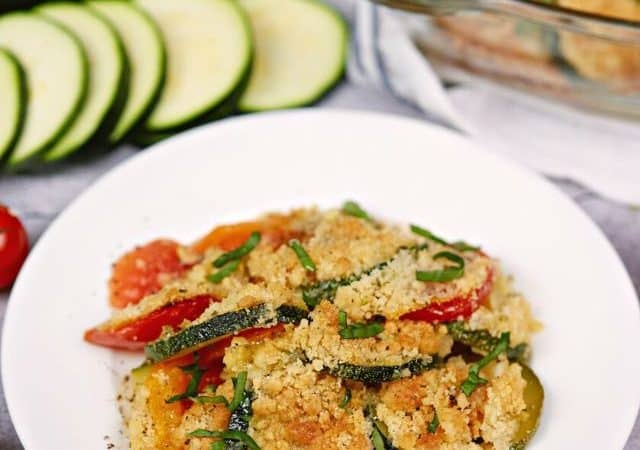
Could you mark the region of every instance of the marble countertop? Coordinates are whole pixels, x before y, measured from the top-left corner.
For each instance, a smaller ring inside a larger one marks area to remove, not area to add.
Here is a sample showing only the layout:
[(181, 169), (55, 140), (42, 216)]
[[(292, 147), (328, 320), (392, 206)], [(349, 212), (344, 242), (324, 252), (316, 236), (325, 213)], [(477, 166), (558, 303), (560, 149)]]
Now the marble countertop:
[[(124, 146), (115, 151), (85, 164), (66, 166), (53, 173), (13, 176), (1, 175), (0, 180), (0, 203), (6, 203), (19, 213), (27, 228), (32, 244), (36, 241), (49, 224), (63, 208), (99, 176), (120, 162), (136, 153), (135, 148)], [(568, 180), (552, 179), (554, 183), (584, 209), (606, 234), (622, 258), (632, 278), (637, 292), (640, 292), (640, 208), (612, 202)], [(385, 94), (343, 85), (330, 97), (322, 103), (319, 107), (363, 109), (420, 117), (416, 111)], [(23, 448), (16, 435), (5, 404), (3, 392), (0, 385), (0, 450), (18, 450)], [(638, 418), (624, 450), (640, 449), (640, 422)], [(8, 299), (8, 293), (0, 293), (0, 325), (4, 320), (4, 315)]]

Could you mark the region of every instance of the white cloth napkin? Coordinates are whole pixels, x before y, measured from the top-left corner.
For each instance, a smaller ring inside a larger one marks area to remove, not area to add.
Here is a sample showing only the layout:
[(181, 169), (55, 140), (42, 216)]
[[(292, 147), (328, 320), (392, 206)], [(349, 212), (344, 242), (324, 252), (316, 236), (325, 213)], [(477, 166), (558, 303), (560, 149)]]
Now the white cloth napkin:
[(503, 154), (549, 176), (572, 179), (611, 199), (640, 206), (640, 125), (578, 111), (565, 107), (539, 109), (485, 88), (466, 86), (446, 90), (431, 67), (414, 45), (411, 39), (405, 16), (390, 9), (373, 5), (369, 0), (332, 0), (351, 22), (352, 28), (351, 50), (347, 68), (347, 77), (355, 84), (371, 86), (386, 91), (419, 109), (427, 120), (438, 123), (467, 135), (490, 151)]

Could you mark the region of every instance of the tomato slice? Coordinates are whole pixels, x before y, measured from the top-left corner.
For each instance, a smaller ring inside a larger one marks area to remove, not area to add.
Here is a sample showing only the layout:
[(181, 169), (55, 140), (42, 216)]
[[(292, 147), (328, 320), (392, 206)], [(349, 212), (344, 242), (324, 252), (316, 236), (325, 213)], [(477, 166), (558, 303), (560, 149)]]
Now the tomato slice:
[(215, 228), (205, 236), (190, 247), (198, 253), (204, 253), (208, 248), (215, 247), (225, 251), (232, 250), (242, 245), (250, 236), (252, 232), (257, 231), (261, 232), (262, 236), (262, 240), (275, 249), (294, 238), (300, 239), (303, 237), (300, 232), (289, 229), (283, 221), (273, 218), (265, 222), (245, 222), (232, 225), (223, 225)]
[(28, 241), (27, 234), (20, 220), (6, 207), (0, 205), (0, 290), (9, 287), (15, 279), (28, 253)]
[(483, 284), (466, 296), (459, 296), (443, 302), (435, 303), (430, 304), (424, 308), (404, 314), (400, 318), (404, 320), (408, 320), (423, 321), (431, 323), (435, 323), (450, 322), (461, 319), (466, 320), (478, 309), (480, 305), (484, 303), (492, 291), (493, 285), (493, 271), (489, 270), (488, 274)]
[(145, 344), (158, 338), (166, 325), (175, 329), (185, 320), (194, 320), (201, 315), (210, 304), (219, 300), (209, 295), (200, 295), (187, 300), (165, 306), (133, 322), (112, 330), (106, 330), (95, 328), (88, 330), (84, 335), (85, 340), (94, 344), (118, 349), (133, 350), (140, 350), (144, 348)]
[(110, 291), (110, 304), (116, 308), (123, 308), (128, 305), (137, 303), (144, 297), (157, 291), (170, 280), (176, 278), (185, 272), (190, 266), (182, 263), (178, 254), (179, 243), (166, 239), (158, 239), (136, 248), (120, 257), (114, 265), (109, 285)]

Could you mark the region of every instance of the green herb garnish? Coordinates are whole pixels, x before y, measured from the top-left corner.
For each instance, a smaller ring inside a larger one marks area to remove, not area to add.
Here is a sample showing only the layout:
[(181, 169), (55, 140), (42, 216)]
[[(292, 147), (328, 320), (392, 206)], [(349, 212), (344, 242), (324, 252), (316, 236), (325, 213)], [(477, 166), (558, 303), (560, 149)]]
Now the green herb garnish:
[(431, 421), (428, 425), (427, 429), (430, 434), (435, 434), (438, 428), (440, 423), (439, 420), (437, 413), (434, 408), (434, 415)]
[[(495, 337), (485, 329), (475, 330), (468, 329), (464, 321), (458, 321), (447, 324), (447, 329), (454, 341), (464, 344), (476, 349), (486, 352), (490, 352), (499, 342), (499, 337)], [(528, 345), (525, 343), (521, 343), (513, 347), (509, 347), (506, 351), (507, 358), (512, 361), (525, 362), (528, 351)]]
[(294, 251), (299, 260), (301, 264), (307, 271), (314, 272), (316, 271), (316, 267), (314, 263), (300, 242), (295, 239), (291, 239), (288, 244), (290, 248)]
[(433, 256), (433, 259), (446, 259), (458, 265), (454, 266), (446, 267), (444, 269), (429, 271), (416, 271), (416, 278), (418, 281), (431, 282), (447, 282), (462, 277), (464, 274), (465, 263), (463, 258), (458, 255), (447, 251), (442, 251)]
[(435, 235), (428, 230), (416, 225), (410, 225), (411, 231), (415, 234), (426, 238), (432, 241), (443, 245), (452, 247), (459, 251), (463, 252), (468, 251), (478, 251), (480, 248), (469, 244), (463, 241), (458, 241), (450, 243), (443, 239)]
[(371, 439), (372, 442), (375, 450), (385, 450), (385, 444), (384, 439), (380, 431), (374, 426), (372, 430)]
[(212, 431), (204, 429), (197, 429), (187, 434), (187, 437), (212, 438), (228, 439), (230, 440), (243, 442), (250, 450), (261, 450), (257, 443), (245, 432), (233, 430), (219, 431)]
[(345, 408), (350, 401), (352, 396), (352, 394), (351, 390), (347, 387), (346, 389), (345, 387), (345, 393), (343, 398), (339, 405), (340, 408)]
[(177, 401), (198, 396), (198, 387), (204, 371), (199, 366), (199, 357), (196, 352), (194, 355), (194, 361), (191, 365), (179, 367), (182, 371), (191, 376), (191, 378), (184, 392), (173, 396), (165, 400), (166, 403), (173, 403)]
[(379, 321), (368, 323), (356, 323), (349, 325), (347, 323), (347, 316), (346, 312), (341, 310), (338, 315), (339, 327), (339, 334), (344, 339), (360, 339), (372, 337), (377, 335), (384, 331), (384, 325)]
[(342, 213), (359, 218), (371, 222), (373, 221), (369, 214), (361, 208), (359, 204), (353, 201), (346, 201), (342, 207)]
[(247, 373), (248, 372), (244, 371), (239, 373), (237, 378), (233, 379), (234, 389), (234, 393), (233, 398), (231, 402), (228, 407), (232, 413), (242, 402), (244, 398), (245, 394), (245, 389), (247, 378)]
[(498, 357), (501, 353), (506, 352), (509, 346), (510, 335), (509, 331), (501, 334), (498, 342), (491, 351), (480, 360), (472, 365), (469, 369), (468, 378), (461, 384), (461, 390), (468, 398), (475, 390), (479, 386), (487, 383), (487, 380), (479, 376), (480, 370)]
[(235, 249), (230, 251), (223, 254), (219, 257), (213, 262), (214, 267), (219, 268), (223, 267), (227, 262), (238, 260), (249, 253), (257, 246), (261, 239), (261, 235), (259, 231), (254, 231), (246, 241), (240, 246)]
[(208, 281), (216, 284), (221, 282), (225, 278), (229, 276), (237, 270), (240, 264), (240, 260), (235, 260), (228, 263), (216, 272), (207, 276)]
[(210, 447), (210, 450), (225, 450), (225, 442), (222, 440), (218, 440), (220, 441), (213, 442)]
[(200, 395), (196, 397), (191, 398), (193, 399), (192, 400), (198, 403), (205, 404), (223, 404), (228, 407), (229, 406), (229, 402), (227, 400), (224, 396), (212, 396)]

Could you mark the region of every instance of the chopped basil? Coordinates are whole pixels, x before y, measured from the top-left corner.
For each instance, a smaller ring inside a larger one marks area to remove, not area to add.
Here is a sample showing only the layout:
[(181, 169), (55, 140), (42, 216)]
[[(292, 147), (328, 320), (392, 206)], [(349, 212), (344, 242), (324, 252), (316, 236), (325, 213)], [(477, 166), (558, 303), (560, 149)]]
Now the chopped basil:
[(225, 450), (225, 443), (222, 439), (211, 444), (210, 449), (211, 450)]
[[(447, 329), (454, 341), (464, 344), (476, 349), (486, 352), (490, 352), (499, 342), (499, 338), (494, 336), (485, 329), (473, 330), (467, 328), (465, 322), (458, 321), (447, 324)], [(506, 352), (507, 358), (512, 361), (526, 362), (528, 352), (528, 345), (525, 343), (521, 343), (513, 347), (509, 347)]]
[(446, 259), (457, 264), (456, 266), (445, 267), (445, 268), (439, 270), (425, 271), (416, 271), (416, 278), (418, 281), (429, 282), (447, 282), (462, 277), (464, 274), (465, 263), (463, 258), (453, 253), (446, 251), (442, 251), (433, 256), (433, 259)]
[(353, 201), (346, 201), (342, 207), (342, 212), (345, 214), (366, 220), (367, 221), (372, 222), (372, 219), (367, 212), (362, 209), (359, 204)]
[(226, 264), (231, 261), (239, 260), (253, 250), (257, 246), (261, 239), (261, 235), (258, 231), (254, 231), (246, 241), (240, 246), (235, 249), (230, 251), (223, 254), (219, 257), (213, 262), (214, 267), (219, 268), (223, 267)]
[(290, 248), (294, 251), (299, 260), (301, 264), (307, 271), (314, 272), (316, 271), (316, 267), (314, 263), (300, 242), (295, 239), (291, 239), (288, 244)]
[(198, 403), (205, 404), (205, 403), (210, 404), (225, 404), (223, 405), (227, 406), (230, 404), (224, 396), (212, 396), (200, 395), (196, 397), (191, 398), (193, 399), (192, 400)]
[(197, 429), (187, 434), (187, 437), (214, 438), (227, 439), (244, 443), (250, 450), (261, 450), (257, 443), (245, 432), (228, 430), (224, 431), (212, 431), (204, 429)]
[(437, 243), (444, 245), (449, 245), (446, 241), (430, 232), (430, 231), (419, 226), (411, 224), (410, 228), (413, 233), (426, 238)]
[(228, 263), (223, 267), (216, 272), (212, 274), (207, 277), (208, 281), (216, 284), (221, 282), (225, 278), (229, 276), (236, 271), (240, 264), (240, 260), (235, 260)]
[(345, 408), (350, 401), (352, 396), (352, 394), (351, 390), (347, 387), (345, 390), (345, 393), (343, 398), (339, 405), (340, 408)]
[(372, 337), (377, 335), (384, 331), (384, 325), (379, 320), (371, 323), (356, 323), (349, 325), (347, 323), (347, 317), (346, 312), (341, 310), (338, 315), (339, 329), (340, 336), (344, 339), (360, 339)]
[(489, 353), (480, 360), (472, 365), (469, 369), (468, 378), (461, 384), (461, 390), (466, 396), (470, 396), (475, 390), (479, 386), (487, 383), (487, 380), (479, 376), (480, 370), (498, 357), (501, 353), (506, 352), (509, 347), (510, 333), (506, 332), (501, 334), (498, 342)]
[(233, 398), (231, 402), (228, 407), (232, 413), (242, 402), (244, 398), (245, 394), (245, 389), (247, 378), (247, 373), (248, 372), (244, 371), (239, 373), (237, 378), (233, 379), (234, 387), (234, 393)]
[(194, 363), (190, 365), (179, 367), (182, 371), (191, 376), (191, 378), (184, 392), (173, 396), (165, 400), (166, 403), (173, 403), (177, 401), (198, 396), (198, 387), (204, 371), (199, 366), (199, 358), (197, 352), (194, 355)]
[(380, 431), (374, 426), (372, 430), (371, 439), (375, 450), (385, 450), (385, 444), (384, 439)]
[(428, 425), (428, 432), (431, 434), (435, 434), (438, 428), (440, 423), (439, 420), (437, 413), (434, 408), (434, 414), (433, 418), (429, 424)]
[(462, 252), (469, 251), (478, 251), (480, 248), (469, 244), (463, 241), (458, 241), (450, 243), (443, 239), (435, 235), (428, 230), (416, 225), (410, 225), (411, 231), (415, 234), (426, 238), (437, 243), (455, 248), (457, 250)]

